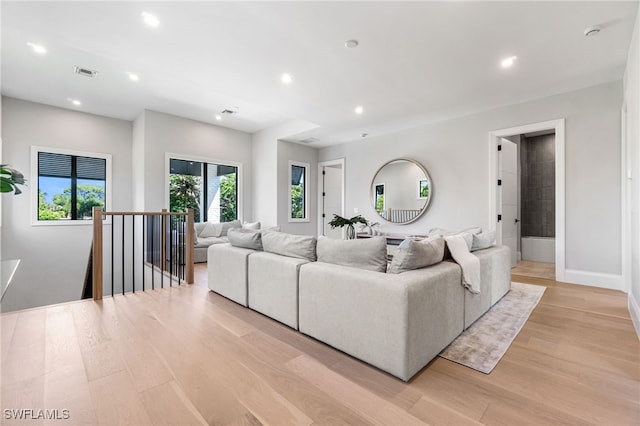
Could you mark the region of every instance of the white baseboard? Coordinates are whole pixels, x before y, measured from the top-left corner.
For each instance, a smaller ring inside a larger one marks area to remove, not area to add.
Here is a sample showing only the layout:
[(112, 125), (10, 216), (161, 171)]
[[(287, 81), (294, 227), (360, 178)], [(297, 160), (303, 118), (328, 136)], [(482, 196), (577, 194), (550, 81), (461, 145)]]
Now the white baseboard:
[(622, 277), (621, 275), (606, 274), (600, 273), (566, 269), (565, 272), (563, 282), (603, 288), (624, 291), (624, 287)]
[(637, 335), (640, 341), (640, 307), (637, 300), (636, 301), (632, 293), (629, 293), (628, 300), (628, 306), (631, 318)]

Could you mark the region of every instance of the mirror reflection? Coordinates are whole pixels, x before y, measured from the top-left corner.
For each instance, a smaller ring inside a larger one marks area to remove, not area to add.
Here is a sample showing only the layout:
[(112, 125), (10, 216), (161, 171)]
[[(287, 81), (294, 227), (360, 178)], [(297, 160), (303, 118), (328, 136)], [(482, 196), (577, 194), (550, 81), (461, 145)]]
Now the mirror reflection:
[(374, 176), (371, 186), (371, 200), (374, 208), (381, 218), (394, 224), (406, 224), (417, 220), (426, 210), (429, 204), (433, 190), (432, 182), (426, 170), (421, 164), (409, 159), (395, 159), (383, 165)]

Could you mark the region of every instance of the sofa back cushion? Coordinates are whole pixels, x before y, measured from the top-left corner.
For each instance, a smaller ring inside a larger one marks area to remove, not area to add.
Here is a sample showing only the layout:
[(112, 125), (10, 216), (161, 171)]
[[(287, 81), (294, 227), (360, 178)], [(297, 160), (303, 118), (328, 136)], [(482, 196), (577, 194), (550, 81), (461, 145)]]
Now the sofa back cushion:
[(242, 225), (242, 229), (255, 230), (260, 230), (261, 228), (261, 222), (259, 221), (255, 222), (251, 222), (253, 223), (248, 222), (244, 222)]
[(224, 222), (220, 224), (222, 227), (220, 236), (227, 236), (229, 229), (233, 229), (234, 228), (238, 229), (242, 228), (242, 224), (240, 220), (233, 220), (235, 221), (228, 222)]
[(195, 225), (197, 236), (203, 238), (216, 237), (220, 237), (222, 234), (222, 224), (209, 222), (202, 223), (196, 223)]
[(438, 236), (418, 241), (407, 239), (400, 244), (399, 248), (392, 261), (388, 271), (390, 273), (397, 274), (411, 270), (423, 268), (441, 262), (444, 256), (445, 242), (443, 237)]
[(485, 249), (494, 245), (496, 240), (496, 234), (494, 230), (489, 232), (481, 233), (477, 234), (473, 234), (473, 242), (470, 251), (474, 251), (478, 250)]
[(262, 233), (262, 243), (264, 251), (290, 257), (305, 259), (311, 261), (316, 261), (316, 238), (312, 236), (297, 235), (280, 232), (270, 231)]
[(349, 240), (341, 240), (324, 237), (319, 237), (317, 244), (317, 253), (318, 261), (368, 270), (380, 272), (385, 272), (387, 267), (387, 248), (386, 239), (382, 237), (378, 237)]
[(228, 230), (227, 236), (230, 244), (233, 246), (251, 249), (256, 250), (263, 250), (262, 240), (260, 231), (245, 229), (240, 229), (232, 228)]

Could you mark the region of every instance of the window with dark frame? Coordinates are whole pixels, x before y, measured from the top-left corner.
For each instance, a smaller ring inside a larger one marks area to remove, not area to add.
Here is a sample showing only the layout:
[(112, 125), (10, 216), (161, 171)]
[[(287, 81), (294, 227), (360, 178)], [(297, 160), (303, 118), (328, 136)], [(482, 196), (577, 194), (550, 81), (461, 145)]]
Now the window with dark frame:
[(106, 177), (107, 163), (106, 158), (99, 158), (76, 155), (39, 151), (37, 160), (38, 168), (38, 211), (37, 220), (45, 221), (88, 220), (92, 218), (92, 207), (106, 207)]
[(169, 191), (170, 211), (184, 211), (188, 208), (194, 208), (194, 218), (196, 222), (229, 222), (238, 219), (238, 167), (230, 165), (209, 163), (189, 160), (170, 158)]
[(306, 168), (307, 167), (293, 164), (291, 166), (291, 197), (290, 201), (291, 205), (291, 219), (306, 219), (306, 194), (305, 190), (306, 174)]

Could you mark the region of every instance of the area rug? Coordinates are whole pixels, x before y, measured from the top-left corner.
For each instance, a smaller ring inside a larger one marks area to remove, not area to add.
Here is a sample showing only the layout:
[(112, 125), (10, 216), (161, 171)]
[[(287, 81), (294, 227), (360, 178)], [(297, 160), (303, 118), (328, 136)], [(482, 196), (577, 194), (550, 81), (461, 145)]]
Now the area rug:
[(452, 342), (439, 356), (487, 374), (492, 371), (505, 353), (539, 302), (547, 287), (541, 286), (512, 282), (510, 291), (486, 313)]

